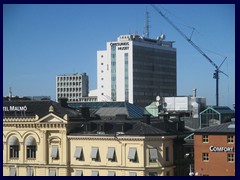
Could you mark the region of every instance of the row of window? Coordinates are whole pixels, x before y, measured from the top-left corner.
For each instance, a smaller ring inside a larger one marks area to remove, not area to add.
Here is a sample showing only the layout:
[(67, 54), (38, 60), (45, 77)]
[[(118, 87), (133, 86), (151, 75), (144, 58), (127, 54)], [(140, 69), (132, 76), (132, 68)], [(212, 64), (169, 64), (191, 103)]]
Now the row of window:
[[(37, 147), (35, 138), (31, 136), (30, 136), (25, 139), (26, 152), (26, 158), (29, 159), (36, 159), (36, 155)], [(8, 142), (10, 159), (14, 159), (19, 158), (19, 141), (17, 137), (16, 136), (12, 136), (9, 140)], [(130, 147), (129, 150), (128, 155), (128, 159), (132, 162), (138, 162), (137, 148), (133, 147)], [(149, 148), (149, 162), (156, 162), (158, 158), (158, 153), (157, 148)], [(84, 159), (83, 147), (79, 146), (76, 146), (74, 156), (77, 160), (79, 160), (83, 161)], [(113, 161), (117, 161), (116, 153), (114, 147), (108, 147), (107, 155), (106, 156), (108, 160)], [(92, 147), (91, 152), (91, 157), (93, 161), (99, 161), (101, 160), (100, 156), (99, 149), (98, 147)], [(59, 159), (59, 149), (58, 145), (52, 145), (51, 148), (51, 155), (52, 159)], [(165, 160), (169, 162), (169, 147), (165, 147)]]
[(68, 81), (81, 80), (81, 76), (74, 76), (76, 77), (72, 76), (74, 77), (57, 77), (57, 80), (60, 81), (66, 81), (64, 80)]
[[(34, 169), (32, 167), (28, 167), (26, 172), (26, 176), (34, 176)], [(16, 176), (17, 174), (17, 169), (15, 167), (11, 167), (10, 170), (9, 175), (12, 176)], [(57, 174), (57, 170), (53, 168), (50, 168), (49, 171), (49, 176), (56, 176)], [(82, 170), (76, 170), (75, 172), (75, 176), (82, 176), (84, 175)], [(92, 171), (91, 174), (91, 176), (100, 176), (99, 171)], [(116, 176), (116, 172), (114, 171), (108, 171), (108, 176)], [(148, 176), (156, 176), (159, 174), (156, 172), (149, 172)], [(137, 176), (137, 173), (135, 172), (129, 172), (128, 176)], [(168, 170), (166, 174), (168, 177), (170, 174), (170, 173)]]
[(81, 97), (81, 93), (77, 94), (79, 93), (58, 93), (58, 97), (71, 97), (69, 98), (74, 97), (72, 98), (77, 97)]
[[(234, 136), (232, 135), (228, 135), (227, 138), (227, 143), (233, 144), (234, 142)], [(207, 135), (202, 135), (202, 142), (204, 143), (208, 143), (209, 141), (209, 136)]]
[[(114, 147), (108, 147), (108, 149), (106, 157), (109, 161), (116, 162), (117, 160), (116, 152)], [(129, 147), (128, 157), (129, 161), (134, 162), (138, 162), (137, 148), (135, 148), (131, 147), (130, 149)], [(74, 156), (76, 159), (77, 160), (84, 161), (84, 157), (83, 148), (79, 146), (77, 146), (75, 150)], [(149, 161), (152, 162), (157, 162), (158, 157), (158, 153), (156, 148), (150, 148), (149, 151)], [(100, 161), (101, 159), (98, 147), (92, 147), (91, 154), (91, 156), (90, 156), (93, 161)], [(167, 161), (169, 160), (168, 153), (167, 154)]]
[(60, 92), (67, 92), (71, 91), (75, 92), (76, 91), (77, 92), (83, 90), (80, 88), (57, 88), (57, 91)]
[(63, 82), (65, 83), (57, 83), (57, 87), (61, 87), (72, 86), (78, 86), (76, 87), (81, 86), (81, 82), (71, 82), (73, 83), (69, 82), (70, 83), (66, 82), (67, 83)]
[[(227, 162), (235, 162), (235, 159), (234, 154), (228, 153), (227, 156)], [(209, 153), (202, 153), (202, 161), (207, 162), (210, 160), (209, 155)]]
[[(26, 151), (26, 156), (27, 154), (26, 158), (29, 159), (35, 159), (36, 157), (36, 149), (37, 151), (36, 145), (36, 141), (34, 137), (30, 136), (28, 137), (27, 137), (25, 141)], [(13, 136), (9, 139), (8, 143), (9, 147), (9, 158), (12, 159), (18, 159), (19, 157), (19, 141), (17, 137)]]

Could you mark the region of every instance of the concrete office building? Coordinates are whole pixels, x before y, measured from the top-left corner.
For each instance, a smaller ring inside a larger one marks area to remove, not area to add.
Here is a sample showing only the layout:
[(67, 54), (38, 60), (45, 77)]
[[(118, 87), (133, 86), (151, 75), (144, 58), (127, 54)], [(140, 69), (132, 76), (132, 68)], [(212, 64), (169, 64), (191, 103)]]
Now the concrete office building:
[(56, 100), (58, 103), (58, 99), (61, 98), (68, 98), (69, 101), (79, 101), (83, 98), (81, 97), (86, 97), (88, 96), (89, 88), (89, 84), (88, 77), (85, 72), (81, 74), (75, 73), (77, 74), (65, 75), (58, 75), (56, 78)]
[(97, 52), (97, 70), (98, 80), (97, 78), (98, 86), (98, 101), (125, 101), (136, 104), (142, 107), (149, 105), (153, 100), (154, 102), (156, 96), (176, 96), (177, 89), (176, 74), (176, 50), (173, 46), (173, 41), (164, 41), (164, 37), (163, 35), (155, 39), (146, 38), (136, 35), (121, 35), (116, 42), (107, 42), (107, 50)]

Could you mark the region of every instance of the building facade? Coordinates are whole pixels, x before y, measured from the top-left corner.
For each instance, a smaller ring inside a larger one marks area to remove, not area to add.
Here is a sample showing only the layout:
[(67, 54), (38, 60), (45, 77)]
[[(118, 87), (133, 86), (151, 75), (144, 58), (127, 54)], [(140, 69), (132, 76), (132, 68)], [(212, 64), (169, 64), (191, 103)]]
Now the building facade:
[(176, 96), (177, 89), (176, 74), (176, 49), (172, 47), (173, 42), (165, 41), (161, 38), (155, 39), (151, 39), (135, 35), (121, 35), (116, 42), (107, 42), (107, 50), (97, 52), (97, 68), (98, 80), (97, 78), (98, 86), (98, 101), (125, 101), (136, 104), (142, 107), (149, 105), (154, 100), (156, 96)]
[(223, 123), (223, 124), (210, 127), (203, 128), (198, 130), (194, 133), (194, 167), (195, 175), (202, 176), (235, 176), (235, 122), (231, 122), (227, 123)]
[(75, 110), (72, 108), (67, 107), (67, 100), (60, 99), (58, 103), (49, 100), (39, 101), (24, 100), (3, 102), (3, 176), (12, 176), (174, 176), (174, 139), (176, 139), (176, 135), (162, 130), (148, 121), (136, 120), (131, 120), (124, 118), (120, 118), (112, 120), (102, 120), (97, 117), (90, 117), (86, 108)]
[(67, 75), (58, 75), (56, 78), (56, 100), (58, 103), (58, 99), (61, 98), (68, 98), (70, 102), (71, 101), (78, 101), (82, 100), (83, 97), (87, 97), (88, 96), (89, 88), (89, 82), (87, 74), (85, 73), (80, 74), (76, 73), (77, 74)]

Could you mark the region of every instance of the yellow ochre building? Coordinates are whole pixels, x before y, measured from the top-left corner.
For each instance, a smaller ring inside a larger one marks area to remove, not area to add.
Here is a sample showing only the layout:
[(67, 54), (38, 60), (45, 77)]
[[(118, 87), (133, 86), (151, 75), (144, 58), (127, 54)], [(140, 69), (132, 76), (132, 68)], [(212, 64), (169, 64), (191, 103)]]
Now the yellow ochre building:
[(5, 100), (3, 103), (3, 175), (6, 176), (174, 176), (173, 142), (177, 135), (161, 130), (158, 124), (152, 125), (149, 118), (135, 119), (130, 119), (125, 115), (118, 115), (114, 118), (104, 119), (97, 116), (94, 117), (90, 116), (89, 109), (85, 108), (74, 109), (67, 106), (67, 101), (63, 99), (58, 103), (50, 100), (37, 101), (27, 100)]

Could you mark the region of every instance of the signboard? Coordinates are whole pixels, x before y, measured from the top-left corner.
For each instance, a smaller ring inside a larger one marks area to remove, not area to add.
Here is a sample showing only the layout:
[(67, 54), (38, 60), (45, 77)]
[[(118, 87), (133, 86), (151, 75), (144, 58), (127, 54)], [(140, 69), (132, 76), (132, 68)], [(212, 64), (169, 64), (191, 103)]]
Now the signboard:
[(3, 110), (4, 112), (17, 111), (27, 111), (27, 106), (26, 105), (24, 106), (12, 106), (6, 107), (8, 106), (3, 106)]
[(220, 147), (210, 146), (209, 149), (210, 151), (215, 152), (234, 152), (234, 147)]

